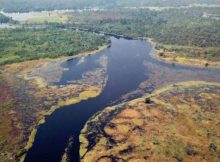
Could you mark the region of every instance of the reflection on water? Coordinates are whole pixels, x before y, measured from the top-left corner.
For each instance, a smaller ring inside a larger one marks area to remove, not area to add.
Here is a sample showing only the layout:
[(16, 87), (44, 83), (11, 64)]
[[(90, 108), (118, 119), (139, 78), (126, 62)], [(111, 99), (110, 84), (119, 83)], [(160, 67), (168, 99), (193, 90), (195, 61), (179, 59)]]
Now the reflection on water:
[(95, 69), (103, 68), (101, 64), (100, 60), (103, 55), (103, 53), (99, 53), (96, 55), (92, 56), (90, 55), (79, 58), (77, 58), (67, 61), (61, 64), (62, 68), (66, 69), (63, 73), (61, 78), (59, 82), (53, 84), (58, 85), (65, 85), (70, 83), (75, 80), (79, 80), (83, 78), (83, 77), (87, 72), (97, 70)]

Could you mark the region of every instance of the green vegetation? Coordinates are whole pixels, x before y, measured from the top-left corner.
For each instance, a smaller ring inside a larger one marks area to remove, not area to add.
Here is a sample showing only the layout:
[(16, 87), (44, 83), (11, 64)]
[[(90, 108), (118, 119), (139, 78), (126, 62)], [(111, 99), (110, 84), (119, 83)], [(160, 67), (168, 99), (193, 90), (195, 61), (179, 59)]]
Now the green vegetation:
[(215, 9), (201, 8), (190, 8), (188, 9), (174, 9), (159, 11), (153, 11), (146, 9), (135, 10), (111, 11), (99, 11), (96, 15), (103, 15), (107, 16), (113, 13), (117, 13), (117, 15), (121, 15), (121, 19), (106, 18), (102, 18), (98, 19), (90, 17), (91, 13), (90, 12), (76, 13), (72, 14), (72, 19), (73, 23), (82, 17), (87, 17), (87, 20), (91, 20), (86, 22), (81, 22), (80, 26), (84, 26), (86, 28), (97, 30), (102, 30), (110, 33), (114, 33), (136, 38), (139, 37), (152, 37), (162, 43), (166, 44), (189, 45), (193, 45), (201, 47), (214, 46), (218, 46), (220, 43), (220, 22), (212, 19), (204, 18), (202, 16), (204, 12), (216, 12), (220, 10), (219, 8)]
[(149, 97), (145, 99), (145, 103), (148, 104), (152, 103), (151, 98)]
[(14, 105), (12, 102), (8, 102), (8, 103), (3, 104), (5, 105), (0, 106), (0, 112), (12, 109)]
[[(155, 1), (149, 0), (139, 0), (134, 2), (130, 0), (123, 1), (113, 0), (110, 2), (98, 0), (94, 1), (86, 0), (87, 1), (71, 0), (61, 1), (51, 0), (45, 2), (41, 1), (35, 1), (31, 0), (23, 5), (26, 0), (20, 0), (20, 2), (9, 0), (15, 3), (3, 3), (4, 5), (8, 4), (13, 11), (13, 5), (18, 11), (41, 10), (47, 9), (50, 10), (64, 8), (78, 8), (100, 6), (107, 8), (104, 10), (92, 11), (86, 10), (82, 12), (72, 12), (64, 13), (61, 15), (54, 13), (54, 16), (50, 15), (42, 15), (29, 20), (26, 23), (30, 24), (35, 23), (43, 23), (53, 25), (50, 23), (66, 23), (66, 26), (89, 29), (92, 31), (103, 31), (109, 33), (113, 33), (133, 38), (152, 38), (156, 43), (156, 48), (159, 52), (158, 56), (164, 60), (182, 63), (187, 62), (187, 60), (181, 60), (181, 58), (203, 60), (201, 65), (205, 66), (206, 62), (212, 66), (212, 62), (216, 62), (220, 61), (220, 13), (219, 15), (220, 8), (217, 1), (195, 0), (190, 1), (186, 0), (180, 2), (176, 0)], [(167, 6), (167, 9), (157, 8), (156, 10), (152, 10), (144, 8), (140, 9), (136, 8), (130, 9), (122, 8), (118, 9), (118, 7), (124, 7), (126, 6)], [(168, 8), (171, 7), (184, 6), (197, 3), (204, 3), (208, 4), (203, 6), (180, 8)], [(111, 4), (115, 6), (110, 9)], [(216, 5), (212, 7), (206, 5)], [(39, 7), (44, 6), (43, 9)]]
[[(212, 15), (219, 15), (220, 8), (192, 7), (193, 8), (175, 9), (170, 9), (158, 11), (154, 11), (146, 9), (131, 9), (105, 11), (91, 12), (91, 11), (79, 13), (72, 13), (70, 16), (75, 26), (89, 29), (90, 30), (95, 30), (122, 35), (134, 38), (144, 37), (148, 37), (153, 38), (157, 43), (157, 49), (161, 49), (165, 52), (169, 51), (181, 56), (186, 57), (201, 58), (209, 60), (213, 60), (217, 61), (220, 60), (220, 21), (212, 17)], [(166, 54), (161, 54), (164, 56)]]
[(18, 29), (14, 30), (1, 30), (0, 33), (0, 65), (2, 65), (11, 63), (20, 62), (27, 60), (33, 60), (41, 58), (55, 58), (61, 56), (72, 56), (86, 51), (95, 50), (101, 45), (109, 43), (109, 39), (107, 37), (95, 35), (96, 34), (79, 32), (71, 30), (43, 29), (38, 30), (34, 29)]

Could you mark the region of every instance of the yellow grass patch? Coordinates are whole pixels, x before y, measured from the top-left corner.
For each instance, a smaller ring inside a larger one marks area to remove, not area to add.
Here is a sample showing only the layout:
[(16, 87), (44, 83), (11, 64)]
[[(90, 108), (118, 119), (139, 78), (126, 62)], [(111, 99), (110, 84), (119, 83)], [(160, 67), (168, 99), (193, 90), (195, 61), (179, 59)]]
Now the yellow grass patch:
[(49, 11), (47, 12), (41, 12), (34, 14), (27, 19), (28, 20), (22, 21), (20, 22), (22, 23), (34, 24), (51, 23), (64, 23), (68, 22), (68, 16), (64, 13), (53, 11)]
[[(125, 161), (147, 161), (151, 162), (158, 161), (176, 162), (177, 160), (186, 161), (218, 161), (220, 153), (218, 149), (220, 146), (218, 120), (220, 116), (220, 112), (215, 105), (220, 105), (220, 83), (195, 82), (191, 82), (184, 82), (173, 85), (167, 86), (157, 90), (153, 93), (142, 98), (138, 99), (106, 109), (98, 115), (102, 119), (109, 116), (105, 114), (120, 109), (119, 113), (113, 116), (113, 118), (104, 126), (104, 130), (107, 135), (103, 134), (94, 134), (102, 140), (98, 140), (95, 146), (85, 154), (84, 151), (84, 157), (81, 161), (85, 162), (101, 160), (108, 160), (113, 155), (116, 160), (122, 159)], [(149, 104), (144, 103), (146, 97), (151, 97), (153, 102)], [(83, 132), (85, 134), (93, 132), (93, 129), (87, 130), (86, 127)], [(91, 120), (94, 125), (99, 121), (97, 117), (96, 120)], [(87, 150), (84, 144), (81, 147), (82, 150)], [(190, 90), (191, 93), (184, 93), (184, 90)], [(111, 142), (110, 137), (115, 142)], [(202, 97), (197, 99), (197, 96)]]

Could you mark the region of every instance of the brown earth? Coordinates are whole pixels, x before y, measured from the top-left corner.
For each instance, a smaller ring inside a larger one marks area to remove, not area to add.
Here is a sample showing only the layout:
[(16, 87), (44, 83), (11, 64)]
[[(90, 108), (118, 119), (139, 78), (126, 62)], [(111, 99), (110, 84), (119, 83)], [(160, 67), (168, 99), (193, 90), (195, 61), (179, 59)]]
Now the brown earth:
[(136, 100), (112, 107), (107, 108), (102, 112), (90, 120), (82, 131), (80, 138), (82, 144), (81, 145), (80, 155), (83, 162), (143, 162), (147, 161), (152, 162), (158, 161), (169, 162), (216, 162), (220, 161), (220, 127), (219, 123), (220, 115), (220, 83), (190, 82), (172, 85), (158, 90), (152, 94)]

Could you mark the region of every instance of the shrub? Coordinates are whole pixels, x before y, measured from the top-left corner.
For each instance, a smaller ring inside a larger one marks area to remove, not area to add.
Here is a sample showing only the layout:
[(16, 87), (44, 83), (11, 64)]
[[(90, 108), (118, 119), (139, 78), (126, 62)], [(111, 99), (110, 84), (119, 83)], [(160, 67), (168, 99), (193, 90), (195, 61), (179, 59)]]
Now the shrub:
[(152, 103), (151, 98), (149, 97), (145, 99), (145, 103), (148, 104)]
[(215, 144), (211, 143), (209, 146), (209, 150), (212, 152), (216, 152), (217, 150), (217, 146)]
[(208, 67), (210, 65), (207, 63), (205, 63), (205, 67)]
[(164, 55), (164, 53), (162, 52), (158, 54), (160, 55), (158, 56), (163, 57)]

